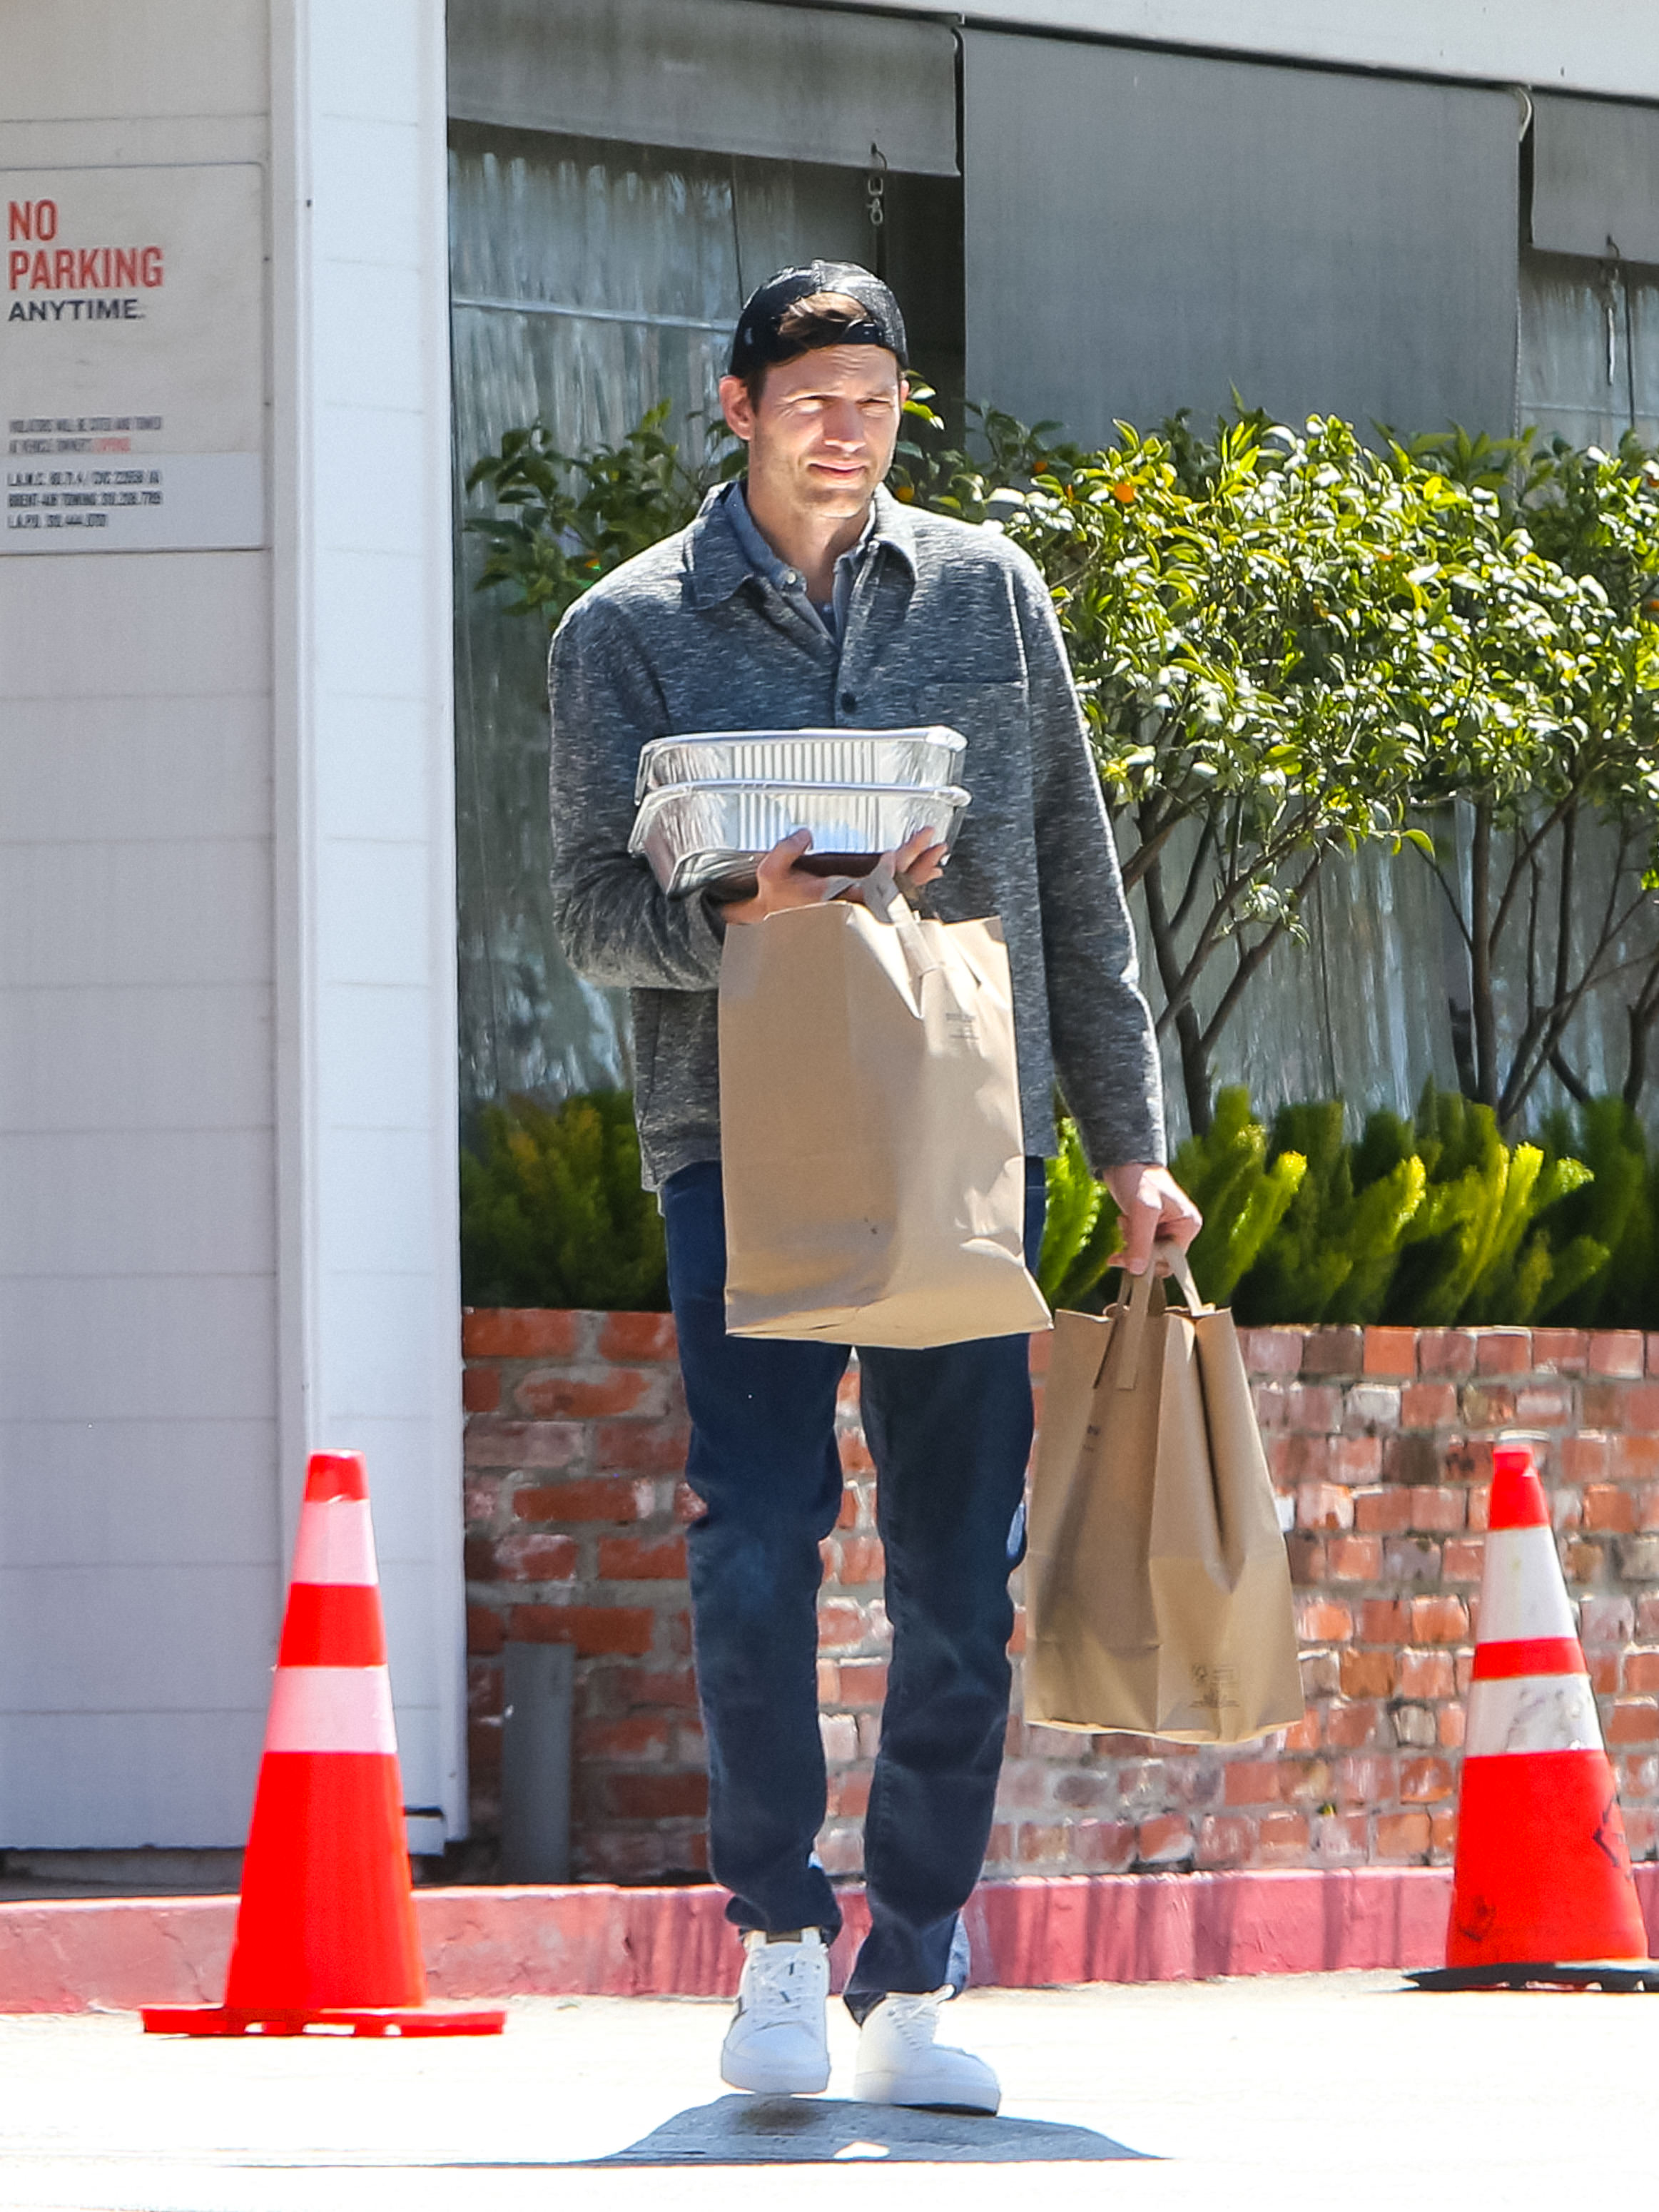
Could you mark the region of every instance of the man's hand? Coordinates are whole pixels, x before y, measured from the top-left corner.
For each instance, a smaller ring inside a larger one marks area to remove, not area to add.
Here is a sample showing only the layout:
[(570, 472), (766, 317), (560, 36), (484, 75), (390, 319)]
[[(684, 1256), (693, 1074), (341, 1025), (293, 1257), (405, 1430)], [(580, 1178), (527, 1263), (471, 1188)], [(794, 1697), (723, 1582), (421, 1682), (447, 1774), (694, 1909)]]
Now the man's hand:
[[(758, 863), (757, 892), (750, 897), (722, 905), (724, 921), (741, 925), (762, 921), (772, 914), (814, 906), (848, 894), (845, 877), (818, 877), (799, 868), (797, 863), (812, 848), (811, 832), (802, 829), (780, 842)], [(944, 867), (947, 848), (923, 830), (889, 855), (900, 888), (908, 892), (921, 889), (936, 878)]]
[(1130, 1163), (1105, 1170), (1103, 1178), (1120, 1211), (1120, 1247), (1113, 1260), (1132, 1274), (1142, 1274), (1149, 1265), (1155, 1241), (1170, 1240), (1185, 1251), (1203, 1225), (1200, 1213), (1164, 1168), (1149, 1164)]

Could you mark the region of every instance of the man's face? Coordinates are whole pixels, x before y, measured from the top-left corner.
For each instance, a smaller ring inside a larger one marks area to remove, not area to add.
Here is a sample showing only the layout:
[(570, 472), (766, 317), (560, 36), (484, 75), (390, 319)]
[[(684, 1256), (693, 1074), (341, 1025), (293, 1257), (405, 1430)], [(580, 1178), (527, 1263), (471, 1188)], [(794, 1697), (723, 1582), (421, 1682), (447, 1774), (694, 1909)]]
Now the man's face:
[(857, 344), (818, 349), (768, 368), (758, 406), (752, 406), (740, 379), (724, 377), (720, 386), (723, 412), (731, 428), (748, 444), (750, 483), (769, 501), (808, 520), (845, 520), (861, 515), (892, 462), (906, 388), (894, 356), (882, 347)]

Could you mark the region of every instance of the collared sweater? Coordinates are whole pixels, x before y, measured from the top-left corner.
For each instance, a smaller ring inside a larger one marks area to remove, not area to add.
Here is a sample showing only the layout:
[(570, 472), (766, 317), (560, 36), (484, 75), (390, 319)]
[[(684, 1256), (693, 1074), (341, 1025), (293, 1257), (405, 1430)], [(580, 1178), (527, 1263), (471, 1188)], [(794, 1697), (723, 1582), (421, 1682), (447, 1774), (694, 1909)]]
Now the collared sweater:
[(972, 796), (945, 872), (926, 895), (926, 909), (945, 921), (1000, 916), (1010, 956), (1026, 1152), (1053, 1153), (1055, 1079), (1096, 1167), (1165, 1159), (1159, 1063), (1109, 822), (1051, 599), (1036, 565), (1000, 532), (903, 506), (883, 489), (838, 640), (752, 567), (714, 492), (690, 526), (618, 568), (569, 608), (550, 644), (552, 890), (556, 921), (570, 963), (581, 976), (632, 992), (637, 1119), (647, 1184), (720, 1155), (717, 994), (725, 923), (708, 894), (671, 899), (628, 847), (641, 748), (664, 736), (759, 728), (952, 726), (967, 738), (960, 778)]

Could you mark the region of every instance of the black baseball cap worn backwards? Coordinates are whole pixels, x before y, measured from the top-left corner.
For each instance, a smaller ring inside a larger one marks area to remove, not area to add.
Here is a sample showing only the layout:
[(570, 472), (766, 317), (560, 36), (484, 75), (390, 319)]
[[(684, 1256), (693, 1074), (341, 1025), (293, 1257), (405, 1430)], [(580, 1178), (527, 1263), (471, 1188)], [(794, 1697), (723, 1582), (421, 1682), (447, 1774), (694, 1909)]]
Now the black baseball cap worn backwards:
[(781, 336), (779, 327), (787, 311), (798, 301), (819, 292), (835, 292), (854, 299), (865, 311), (865, 319), (837, 332), (831, 343), (877, 345), (894, 353), (902, 369), (908, 367), (906, 332), (896, 300), (883, 281), (857, 264), (821, 259), (777, 273), (753, 292), (744, 307), (732, 342), (727, 374), (742, 378), (759, 368), (796, 357), (809, 348)]

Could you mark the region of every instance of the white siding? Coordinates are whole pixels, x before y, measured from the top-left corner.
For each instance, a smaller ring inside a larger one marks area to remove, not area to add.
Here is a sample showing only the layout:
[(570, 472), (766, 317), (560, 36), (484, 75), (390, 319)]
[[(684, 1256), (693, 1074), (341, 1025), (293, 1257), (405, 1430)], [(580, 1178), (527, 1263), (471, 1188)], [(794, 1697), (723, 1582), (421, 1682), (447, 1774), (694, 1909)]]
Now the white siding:
[(272, 539), (270, 551), (0, 558), (0, 1849), (235, 1844), (245, 1832), (306, 1449), (321, 1443), (367, 1451), (383, 1558), (409, 1803), (441, 1806), (461, 1831), (459, 1451), (448, 660), (447, 379), (439, 0), (7, 0), (0, 89), (0, 167), (259, 161), (269, 180)]

